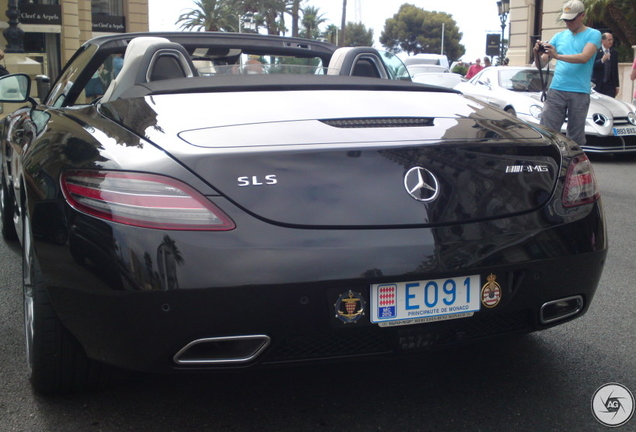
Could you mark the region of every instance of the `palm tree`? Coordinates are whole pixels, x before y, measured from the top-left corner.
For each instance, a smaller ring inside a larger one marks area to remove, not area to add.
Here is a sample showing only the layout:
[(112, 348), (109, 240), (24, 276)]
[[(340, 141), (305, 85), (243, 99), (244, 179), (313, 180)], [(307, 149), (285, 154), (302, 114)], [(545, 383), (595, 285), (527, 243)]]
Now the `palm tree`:
[(241, 13), (250, 12), (255, 13), (257, 24), (260, 25), (265, 25), (267, 29), (267, 33), (273, 35), (278, 35), (284, 26), (282, 17), (287, 10), (291, 0), (236, 0), (233, 2), (230, 0), (225, 0), (236, 4), (235, 9), (237, 8), (241, 9)]
[(235, 3), (230, 0), (194, 0), (195, 8), (191, 9), (187, 12), (181, 14), (175, 24), (180, 24), (179, 28), (184, 30), (227, 31), (233, 31), (237, 29), (238, 23), (238, 16), (235, 10)]
[(302, 24), (305, 29), (305, 36), (309, 39), (315, 39), (319, 37), (319, 25), (327, 21), (323, 14), (319, 13), (319, 8), (311, 6), (306, 6), (303, 10)]
[(343, 6), (341, 23), (340, 32), (339, 45), (341, 46), (345, 46), (346, 40), (345, 42), (346, 36), (346, 16), (347, 0), (343, 0)]
[(335, 45), (339, 44), (338, 43), (338, 36), (340, 30), (338, 26), (334, 24), (330, 24), (326, 29), (323, 35), (327, 41)]
[(609, 27), (617, 38), (631, 46), (636, 45), (636, 27), (633, 25), (636, 20), (636, 0), (583, 0), (586, 7), (586, 16), (593, 21), (601, 21)]
[(300, 9), (300, 4), (302, 0), (292, 0), (291, 10), (290, 13), (292, 17), (292, 37), (299, 37), (299, 31)]

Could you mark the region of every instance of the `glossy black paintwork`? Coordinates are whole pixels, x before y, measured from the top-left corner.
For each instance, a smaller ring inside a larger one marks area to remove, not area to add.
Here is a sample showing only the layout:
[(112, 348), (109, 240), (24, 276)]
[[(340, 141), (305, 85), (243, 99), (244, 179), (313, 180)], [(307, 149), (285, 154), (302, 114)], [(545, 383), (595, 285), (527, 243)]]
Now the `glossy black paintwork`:
[[(54, 256), (67, 256), (69, 266), (86, 268), (99, 277), (101, 289), (138, 291), (243, 286), (262, 283), (287, 284), (354, 279), (371, 271), (389, 278), (403, 279), (406, 275), (458, 272), (481, 266), (521, 263), (530, 260), (557, 258), (579, 253), (586, 253), (605, 249), (604, 229), (601, 217), (591, 218), (597, 205), (587, 205), (568, 212), (553, 204), (546, 205), (540, 210), (503, 218), (481, 217), (470, 223), (422, 224), (422, 220), (413, 219), (406, 226), (389, 229), (366, 222), (352, 230), (338, 226), (331, 229), (289, 228), (246, 211), (231, 197), (219, 196), (224, 188), (215, 189), (149, 142), (123, 130), (108, 120), (101, 119), (92, 107), (67, 116), (53, 117), (46, 137), (57, 137), (55, 146), (48, 141), (35, 141), (26, 162), (27, 181), (32, 187), (29, 193), (35, 231), (48, 251), (51, 238), (65, 238), (58, 231), (65, 227), (69, 241), (56, 249)], [(65, 203), (59, 188), (59, 176), (63, 169), (80, 168), (149, 171), (149, 163), (156, 172), (181, 179), (206, 195), (235, 221), (237, 229), (227, 232), (172, 232), (135, 228), (103, 221), (79, 214)], [(426, 208), (402, 191), (401, 179), (396, 177), (397, 187), (389, 193), (399, 195), (402, 202), (422, 208), (420, 216), (426, 214)], [(382, 154), (401, 150), (381, 149), (368, 150), (370, 163), (393, 163)], [(435, 216), (462, 214), (462, 205), (441, 207)], [(177, 264), (160, 269), (157, 263), (164, 261), (165, 256), (180, 257)], [(69, 271), (63, 286), (74, 286), (74, 271)], [(360, 161), (363, 157), (351, 157), (338, 150), (335, 157)], [(417, 163), (418, 149), (403, 150), (403, 157), (413, 155)], [(284, 207), (290, 213), (299, 212), (293, 200)], [(317, 186), (305, 182), (300, 189), (306, 192)], [(80, 125), (85, 125), (72, 135), (65, 132)], [(166, 254), (166, 244), (175, 249)], [(372, 222), (379, 216), (367, 215)], [(300, 161), (307, 155), (300, 153)]]
[[(187, 169), (192, 160), (180, 161), (156, 145), (101, 117), (94, 106), (62, 115), (52, 111), (46, 134), (32, 142), (24, 166), (38, 259), (52, 300), (61, 319), (93, 358), (133, 369), (163, 371), (173, 369), (172, 356), (193, 339), (231, 334), (268, 334), (277, 341), (296, 334), (354, 330), (333, 319), (330, 311), (337, 296), (353, 287), (367, 293), (369, 284), (479, 273), (484, 277), (494, 272), (510, 284), (502, 283), (509, 293), (504, 304), (507, 312), (537, 310), (543, 302), (567, 295), (584, 294), (587, 308), (594, 292), (606, 254), (605, 227), (598, 202), (567, 211), (559, 206), (560, 187), (541, 208), (502, 218), (478, 218), (469, 223), (427, 225), (418, 220), (410, 227), (302, 228), (273, 223), (244, 209), (235, 196), (223, 197), (224, 189)], [(227, 232), (174, 232), (136, 228), (100, 220), (80, 214), (65, 203), (59, 188), (59, 173), (70, 168), (108, 169), (158, 172), (182, 180), (203, 193), (232, 218), (237, 228)], [(407, 199), (388, 197), (427, 210), (401, 190), (399, 173), (410, 163), (429, 162), (451, 162), (415, 148), (401, 149), (379, 147), (350, 154), (341, 150), (325, 152), (327, 159), (342, 159), (354, 168), (357, 163), (372, 171), (377, 163), (395, 167), (396, 195), (402, 193)], [(484, 150), (499, 149), (504, 160), (509, 149), (487, 144), (460, 146), (447, 151), (485, 161)], [(536, 147), (515, 147), (521, 156), (514, 160), (541, 157), (555, 152), (547, 144)], [(316, 151), (293, 153), (285, 158), (321, 160), (321, 154)], [(461, 210), (459, 204), (429, 214), (439, 218)], [(298, 212), (293, 201), (285, 205), (290, 213)], [(309, 191), (312, 185), (306, 182), (300, 190)], [(227, 166), (234, 158), (221, 157)], [(531, 328), (541, 328), (535, 318)], [(378, 215), (369, 215), (374, 224)], [(329, 164), (321, 173), (329, 174)], [(371, 332), (381, 331), (372, 325)]]
[[(360, 116), (417, 116), (435, 119), (431, 126), (342, 130), (322, 120), (347, 118), (348, 105), (332, 103), (338, 92), (274, 98), (266, 108), (246, 104), (252, 95), (161, 95), (69, 109), (26, 110), (4, 129), (28, 131), (26, 139), (2, 143), (13, 151), (13, 164), (3, 167), (19, 193), (20, 212), (28, 212), (33, 227), (35, 251), (47, 291), (58, 316), (92, 358), (132, 369), (163, 371), (175, 368), (172, 357), (192, 339), (245, 334), (269, 334), (275, 347), (287, 338), (323, 335), (355, 339), (365, 329), (389, 341), (405, 329), (381, 329), (368, 321), (347, 325), (334, 318), (334, 301), (352, 288), (368, 298), (370, 284), (479, 274), (483, 283), (488, 275), (496, 274), (505, 294), (499, 308), (477, 312), (474, 320), (513, 313), (526, 317), (522, 331), (541, 329), (537, 313), (544, 302), (580, 294), (586, 311), (597, 287), (608, 248), (601, 201), (572, 208), (562, 207), (563, 181), (572, 158), (583, 153), (574, 144), (455, 94), (396, 93), (389, 107), (374, 107), (374, 93), (361, 91), (348, 97)], [(171, 231), (131, 227), (81, 214), (66, 203), (60, 189), (60, 174), (69, 169), (116, 170), (158, 173), (182, 181), (207, 197), (234, 221), (236, 229), (216, 232)], [(409, 168), (422, 165), (440, 177), (441, 197), (430, 205), (413, 200), (404, 189), (403, 176)], [(508, 166), (543, 167), (526, 175), (507, 175)], [(276, 185), (258, 184), (269, 175), (276, 175)], [(242, 176), (249, 178), (250, 186), (240, 186)], [(437, 115), (443, 105), (453, 107)]]
[[(561, 161), (559, 150), (543, 141), (533, 128), (514, 122), (492, 110), (475, 107), (459, 119), (433, 118), (431, 127), (411, 127), (384, 129), (338, 128), (317, 120), (295, 119), (290, 113), (288, 119), (275, 123), (264, 123), (263, 116), (254, 116), (241, 124), (201, 128), (207, 121), (198, 113), (192, 113), (179, 124), (183, 131), (177, 134), (182, 139), (177, 142), (167, 129), (157, 125), (157, 119), (170, 117), (175, 105), (187, 104), (187, 97), (157, 96), (133, 102), (134, 114), (128, 101), (115, 102), (102, 109), (108, 116), (147, 136), (200, 176), (219, 192), (246, 211), (273, 223), (309, 227), (370, 227), (440, 225), (499, 218), (536, 210), (547, 204), (553, 193)], [(429, 204), (417, 201), (406, 193), (403, 180), (407, 171), (416, 165), (430, 169), (439, 180), (440, 198)], [(222, 95), (196, 95), (202, 103), (213, 105)], [(507, 173), (513, 165), (531, 169), (542, 168), (541, 172)], [(271, 107), (282, 117), (286, 115), (283, 105)], [(427, 95), (406, 95), (412, 99)], [(144, 115), (142, 123), (135, 119)]]

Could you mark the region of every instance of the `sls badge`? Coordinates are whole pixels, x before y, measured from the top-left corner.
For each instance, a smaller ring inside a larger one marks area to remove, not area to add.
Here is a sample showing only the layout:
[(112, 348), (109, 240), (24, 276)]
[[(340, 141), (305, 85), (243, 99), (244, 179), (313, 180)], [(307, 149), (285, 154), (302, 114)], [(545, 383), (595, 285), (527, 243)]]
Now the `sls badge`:
[(356, 323), (365, 313), (366, 305), (366, 301), (363, 296), (359, 293), (349, 290), (348, 292), (343, 294), (339, 297), (334, 305), (336, 314), (336, 317), (345, 323)]
[(481, 301), (484, 306), (488, 308), (492, 308), (498, 305), (501, 299), (502, 294), (502, 290), (500, 286), (496, 281), (496, 276), (492, 274), (487, 277), (487, 283), (482, 287), (481, 294)]

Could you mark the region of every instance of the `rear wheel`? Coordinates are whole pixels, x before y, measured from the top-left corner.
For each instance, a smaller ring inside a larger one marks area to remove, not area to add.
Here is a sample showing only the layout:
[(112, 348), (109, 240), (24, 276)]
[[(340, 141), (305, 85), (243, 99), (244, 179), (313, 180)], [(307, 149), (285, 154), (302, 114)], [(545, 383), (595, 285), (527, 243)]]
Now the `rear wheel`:
[(13, 224), (14, 208), (14, 202), (8, 191), (8, 188), (4, 180), (4, 175), (0, 174), (1, 179), (0, 184), (0, 219), (2, 224), (1, 233), (4, 238), (9, 240), (13, 240), (17, 239), (17, 235), (14, 223)]
[(52, 306), (46, 289), (43, 284), (38, 262), (34, 252), (33, 241), (29, 218), (24, 219), (23, 257), (24, 318), (27, 356), (31, 383), (34, 389), (41, 393), (63, 393), (86, 390), (93, 390), (109, 386), (118, 375), (115, 369), (88, 358), (80, 345), (61, 322)]

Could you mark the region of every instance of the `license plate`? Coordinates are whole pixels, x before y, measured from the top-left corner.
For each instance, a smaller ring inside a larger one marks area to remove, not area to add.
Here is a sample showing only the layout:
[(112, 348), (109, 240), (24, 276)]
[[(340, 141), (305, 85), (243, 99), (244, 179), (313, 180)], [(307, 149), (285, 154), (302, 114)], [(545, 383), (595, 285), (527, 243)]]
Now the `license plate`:
[(613, 132), (614, 136), (636, 135), (636, 127), (616, 127), (618, 128), (613, 128)]
[(371, 322), (375, 323), (382, 327), (405, 325), (454, 319), (469, 317), (480, 310), (480, 275), (472, 275), (463, 277), (407, 282), (376, 284), (371, 285)]

